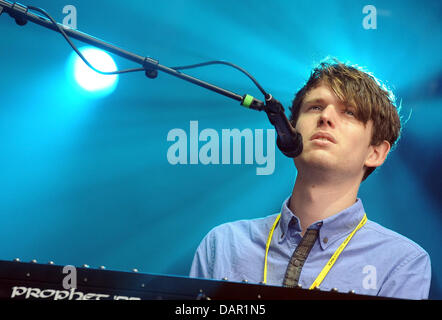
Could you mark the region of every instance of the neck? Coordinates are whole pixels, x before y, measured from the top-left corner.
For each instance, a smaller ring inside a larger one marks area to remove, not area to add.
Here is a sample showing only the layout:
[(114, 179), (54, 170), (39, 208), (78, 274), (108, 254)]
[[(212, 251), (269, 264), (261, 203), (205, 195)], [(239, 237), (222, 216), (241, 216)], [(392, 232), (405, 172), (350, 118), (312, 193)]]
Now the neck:
[(298, 217), (301, 223), (302, 233), (302, 237), (310, 225), (338, 213), (354, 204), (356, 200), (359, 187), (359, 183), (347, 180), (328, 182), (323, 180), (318, 183), (313, 180), (299, 174), (295, 183), (289, 205), (290, 210)]

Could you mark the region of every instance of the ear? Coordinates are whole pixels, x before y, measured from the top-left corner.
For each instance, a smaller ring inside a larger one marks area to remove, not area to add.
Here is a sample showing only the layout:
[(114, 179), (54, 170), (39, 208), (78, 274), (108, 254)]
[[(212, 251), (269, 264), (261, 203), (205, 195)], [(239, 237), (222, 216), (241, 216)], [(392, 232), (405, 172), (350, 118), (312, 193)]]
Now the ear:
[(367, 167), (377, 167), (381, 166), (384, 162), (389, 152), (391, 147), (389, 142), (385, 140), (383, 142), (378, 145), (370, 145), (369, 147), (369, 151), (368, 155), (364, 164)]

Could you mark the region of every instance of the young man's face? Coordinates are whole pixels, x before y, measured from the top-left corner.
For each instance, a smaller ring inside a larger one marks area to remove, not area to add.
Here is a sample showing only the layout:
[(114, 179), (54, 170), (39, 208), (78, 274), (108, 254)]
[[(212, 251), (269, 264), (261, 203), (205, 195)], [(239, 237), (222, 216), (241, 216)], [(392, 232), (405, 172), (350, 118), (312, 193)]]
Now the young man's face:
[(332, 172), (343, 177), (362, 177), (364, 172), (364, 165), (370, 164), (373, 148), (370, 144), (373, 127), (372, 119), (365, 124), (355, 118), (356, 110), (343, 104), (329, 87), (322, 84), (310, 90), (303, 99), (296, 126), (297, 131), (302, 134), (304, 146), (302, 154), (294, 160), (299, 172), (313, 168), (320, 170), (318, 172)]

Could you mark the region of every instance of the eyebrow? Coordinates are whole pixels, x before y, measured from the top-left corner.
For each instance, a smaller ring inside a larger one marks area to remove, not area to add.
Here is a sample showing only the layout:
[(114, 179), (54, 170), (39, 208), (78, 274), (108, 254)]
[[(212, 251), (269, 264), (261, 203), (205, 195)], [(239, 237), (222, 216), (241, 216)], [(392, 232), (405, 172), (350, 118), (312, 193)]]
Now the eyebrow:
[(318, 99), (314, 99), (308, 100), (303, 102), (303, 104), (318, 103), (324, 103), (325, 101), (325, 100), (321, 98), (316, 98)]
[[(323, 104), (327, 102), (323, 99), (321, 98), (317, 98), (315, 99), (307, 100), (302, 102), (301, 107), (304, 105), (306, 105), (314, 103), (318, 103)], [(345, 102), (340, 102), (340, 104), (341, 104), (347, 108), (352, 109), (354, 109), (354, 111), (358, 111), (358, 109), (354, 106), (349, 103)]]
[(324, 104), (326, 103), (324, 99), (320, 98), (315, 98), (317, 99), (313, 99), (307, 100), (302, 102), (301, 107), (301, 108), (306, 105), (314, 104), (315, 103)]

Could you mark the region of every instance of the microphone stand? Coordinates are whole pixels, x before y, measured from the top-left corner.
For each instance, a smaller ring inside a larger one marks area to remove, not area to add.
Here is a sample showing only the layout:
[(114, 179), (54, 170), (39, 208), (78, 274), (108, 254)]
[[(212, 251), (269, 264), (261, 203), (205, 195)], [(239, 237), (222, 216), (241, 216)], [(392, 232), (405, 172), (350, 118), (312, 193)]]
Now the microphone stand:
[[(266, 96), (266, 103), (248, 94), (242, 95), (237, 94), (168, 67), (160, 64), (158, 60), (148, 57), (141, 56), (122, 49), (116, 46), (82, 32), (67, 27), (61, 24), (57, 23), (59, 27), (63, 28), (64, 32), (70, 37), (104, 50), (141, 65), (144, 70), (147, 77), (154, 80), (158, 75), (158, 71), (163, 72), (238, 101), (240, 101), (242, 106), (259, 111), (265, 111), (270, 121), (276, 128), (278, 135), (277, 144), (280, 150), (287, 156), (291, 158), (295, 157), (302, 152), (302, 136), (293, 129), (284, 113), (284, 109), (281, 104), (270, 95)], [(0, 0), (0, 15), (4, 12), (8, 13), (15, 20), (18, 25), (23, 26), (29, 21), (54, 31), (59, 32), (58, 28), (49, 19), (29, 11), (28, 7), (16, 2), (15, 3), (5, 0)]]
[[(251, 100), (247, 95), (242, 96), (183, 73), (162, 65), (156, 60), (149, 57), (144, 57), (130, 52), (82, 32), (68, 28), (63, 25), (58, 23), (68, 36), (88, 44), (107, 51), (138, 64), (142, 66), (146, 71), (146, 76), (152, 79), (156, 78), (159, 70), (161, 71), (223, 95), (227, 97), (244, 103), (244, 100)], [(0, 0), (0, 15), (3, 11), (8, 13), (11, 17), (15, 19), (17, 24), (23, 26), (29, 21), (54, 31), (58, 31), (57, 27), (49, 20), (39, 15), (29, 12), (27, 7), (17, 3), (12, 3), (8, 1)], [(261, 100), (253, 99), (256, 101), (251, 101), (255, 107), (263, 109), (264, 104)]]

